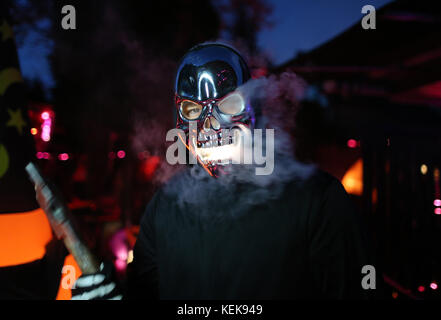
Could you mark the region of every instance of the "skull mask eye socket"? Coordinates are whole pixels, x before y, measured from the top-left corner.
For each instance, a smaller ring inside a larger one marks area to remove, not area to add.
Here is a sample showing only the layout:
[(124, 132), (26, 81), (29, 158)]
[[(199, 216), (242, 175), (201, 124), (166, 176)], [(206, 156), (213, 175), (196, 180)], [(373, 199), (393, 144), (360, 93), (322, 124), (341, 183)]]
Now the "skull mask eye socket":
[(239, 114), (244, 110), (245, 106), (245, 102), (241, 94), (236, 92), (234, 93), (229, 95), (221, 101), (218, 103), (218, 107), (221, 112), (225, 114), (234, 116)]
[(194, 102), (187, 100), (185, 100), (181, 102), (180, 109), (182, 115), (188, 120), (193, 120), (197, 119), (201, 115), (203, 107), (200, 105)]

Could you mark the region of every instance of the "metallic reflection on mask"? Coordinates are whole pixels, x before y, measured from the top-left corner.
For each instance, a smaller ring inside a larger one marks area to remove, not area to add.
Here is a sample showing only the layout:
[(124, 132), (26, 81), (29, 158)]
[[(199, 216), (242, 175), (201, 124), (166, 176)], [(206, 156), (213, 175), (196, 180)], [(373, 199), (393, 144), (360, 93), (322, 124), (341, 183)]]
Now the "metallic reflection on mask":
[[(175, 100), (177, 115), (177, 128), (181, 129), (186, 133), (185, 142), (187, 147), (197, 158), (200, 164), (213, 176), (218, 176), (222, 171), (222, 166), (228, 163), (225, 159), (235, 157), (227, 153), (236, 152), (239, 139), (239, 128), (252, 128), (254, 124), (254, 112), (249, 102), (242, 94), (238, 88), (250, 79), (249, 70), (243, 58), (232, 48), (219, 44), (205, 44), (194, 47), (182, 58), (177, 74), (175, 85)], [(192, 120), (196, 123), (197, 135), (196, 141), (189, 141), (189, 125)], [(236, 133), (226, 136), (225, 133)]]

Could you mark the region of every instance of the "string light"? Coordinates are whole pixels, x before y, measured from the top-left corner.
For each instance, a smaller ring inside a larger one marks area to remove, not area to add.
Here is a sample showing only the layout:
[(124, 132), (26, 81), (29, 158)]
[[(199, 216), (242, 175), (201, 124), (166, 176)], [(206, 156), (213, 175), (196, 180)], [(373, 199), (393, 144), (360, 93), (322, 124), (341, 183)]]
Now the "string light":
[(52, 120), (51, 120), (49, 112), (46, 111), (41, 114), (41, 118), (44, 120), (42, 125), (41, 128), (42, 128), (41, 135), (41, 139), (46, 142), (50, 141), (51, 130)]
[(44, 120), (48, 120), (50, 117), (49, 113), (46, 111), (44, 112), (42, 112), (41, 115), (41, 119)]
[(58, 155), (59, 160), (64, 161), (68, 160), (69, 159), (69, 155), (66, 153), (62, 153)]
[(357, 141), (354, 139), (349, 139), (347, 142), (347, 146), (350, 148), (356, 148), (357, 146)]

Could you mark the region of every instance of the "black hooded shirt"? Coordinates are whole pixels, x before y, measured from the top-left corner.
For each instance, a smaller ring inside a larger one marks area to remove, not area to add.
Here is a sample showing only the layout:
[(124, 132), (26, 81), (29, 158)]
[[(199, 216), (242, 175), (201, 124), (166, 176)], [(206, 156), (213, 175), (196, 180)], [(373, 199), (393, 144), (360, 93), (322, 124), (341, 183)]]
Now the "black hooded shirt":
[(316, 170), (303, 180), (294, 178), (283, 184), (278, 192), (269, 197), (264, 197), (273, 190), (275, 186), (269, 186), (251, 194), (255, 201), (247, 195), (253, 187), (241, 184), (213, 190), (196, 189), (200, 193), (194, 196), (201, 201), (186, 201), (185, 197), (199, 181), (187, 180), (184, 185), (172, 180), (171, 185), (180, 186), (172, 193), (163, 189), (159, 190), (147, 207), (142, 219), (139, 237), (134, 249), (134, 260), (129, 266), (128, 298), (188, 299), (301, 299), (305, 298), (334, 299), (362, 299), (371, 297), (374, 290), (362, 289), (362, 266), (375, 264), (369, 248), (369, 243), (362, 220), (340, 182), (329, 174)]

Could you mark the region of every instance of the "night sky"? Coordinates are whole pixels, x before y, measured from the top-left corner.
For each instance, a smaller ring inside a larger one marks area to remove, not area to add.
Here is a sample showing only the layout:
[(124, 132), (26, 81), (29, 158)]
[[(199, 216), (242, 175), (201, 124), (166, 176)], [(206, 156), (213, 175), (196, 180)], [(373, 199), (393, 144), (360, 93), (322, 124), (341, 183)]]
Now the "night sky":
[[(362, 19), (361, 8), (367, 4), (373, 5), (378, 9), (392, 1), (390, 0), (299, 0), (267, 0), (273, 7), (271, 19), (273, 26), (261, 31), (258, 37), (258, 45), (269, 54), (275, 64), (280, 64), (294, 57), (298, 51), (307, 51), (316, 47), (331, 39)], [(31, 32), (18, 51), (23, 75), (28, 79), (41, 79), (47, 89), (54, 85), (47, 57), (51, 50), (51, 42), (43, 38), (37, 33)], [(43, 26), (47, 21), (41, 21)]]
[(299, 50), (304, 51), (308, 51), (322, 44), (338, 35), (354, 24), (360, 21), (362, 17), (361, 8), (365, 5), (369, 4), (374, 6), (377, 10), (386, 4), (392, 2), (391, 0), (282, 0), (268, 0), (269, 3), (273, 5), (273, 13), (271, 19), (274, 24), (273, 28), (269, 29), (263, 30), (259, 36), (259, 46), (269, 52), (275, 64), (280, 64), (294, 57)]

